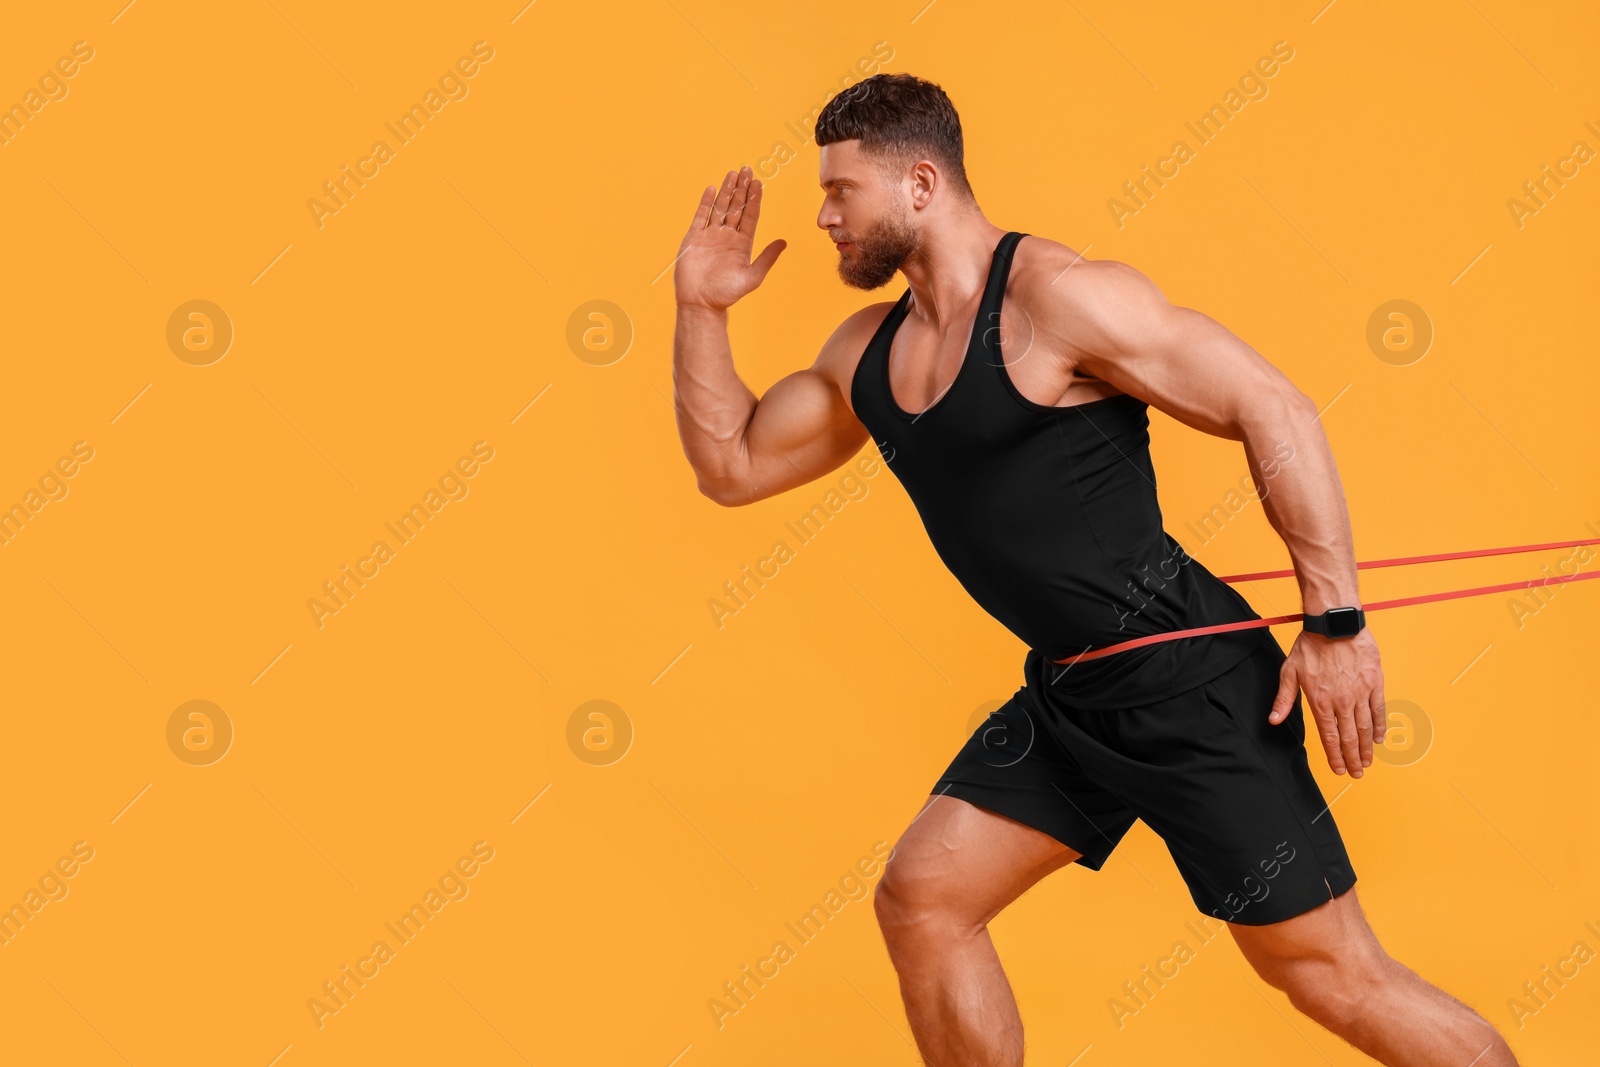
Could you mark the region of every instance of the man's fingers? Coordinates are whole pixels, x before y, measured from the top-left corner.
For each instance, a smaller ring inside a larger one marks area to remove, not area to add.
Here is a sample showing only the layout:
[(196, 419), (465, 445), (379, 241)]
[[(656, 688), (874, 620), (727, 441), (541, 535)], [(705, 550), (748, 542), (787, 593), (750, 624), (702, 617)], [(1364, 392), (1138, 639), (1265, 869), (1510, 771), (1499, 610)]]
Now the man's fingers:
[(1287, 665), (1280, 672), (1280, 686), (1269, 712), (1269, 722), (1275, 725), (1281, 723), (1291, 710), (1295, 699), (1299, 694), (1298, 678), (1293, 668)]
[(751, 169), (746, 165), (739, 170), (735, 186), (734, 195), (730, 205), (727, 221), (727, 225), (731, 228), (738, 229), (748, 201), (751, 184)]
[(704, 189), (691, 226), (691, 231), (706, 228), (711, 215), (712, 206), (716, 195), (717, 187), (713, 185)]
[(1331, 769), (1337, 774), (1345, 774), (1346, 767), (1342, 751), (1339, 728), (1333, 712), (1325, 704), (1322, 700), (1308, 691), (1305, 695), (1305, 702), (1317, 724), (1318, 735), (1324, 748)]
[(1362, 697), (1357, 699), (1353, 710), (1361, 768), (1371, 767), (1373, 755), (1373, 738), (1374, 730), (1370, 702), (1370, 698)]
[(1387, 713), (1386, 704), (1381, 681), (1379, 686), (1374, 690), (1371, 699), (1373, 709), (1374, 743), (1380, 745), (1385, 742), (1387, 731)]
[(753, 240), (760, 213), (762, 197), (762, 186), (759, 179), (752, 179), (749, 192), (739, 224), (739, 231)]
[(728, 211), (731, 204), (736, 183), (736, 171), (729, 171), (719, 191), (713, 206), (709, 225), (715, 227), (725, 224)]
[(781, 253), (786, 247), (786, 241), (779, 239), (770, 243), (762, 252), (752, 265), (756, 275), (755, 285), (759, 286), (764, 281), (767, 274), (775, 263)]
[(1340, 747), (1346, 769), (1353, 777), (1360, 778), (1364, 767), (1358, 733), (1355, 708), (1349, 697), (1343, 697), (1336, 701), (1336, 715), (1340, 739)]

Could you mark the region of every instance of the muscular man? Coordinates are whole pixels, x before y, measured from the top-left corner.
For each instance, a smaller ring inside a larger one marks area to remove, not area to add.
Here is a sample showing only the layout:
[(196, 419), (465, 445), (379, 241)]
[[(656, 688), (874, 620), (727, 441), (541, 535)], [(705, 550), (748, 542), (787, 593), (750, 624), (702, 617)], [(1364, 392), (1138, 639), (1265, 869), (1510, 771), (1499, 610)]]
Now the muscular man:
[[(1494, 1067), (1516, 1063), (1504, 1039), (1482, 1017), (1386, 954), (1356, 901), (1355, 871), (1306, 758), (1302, 691), (1333, 772), (1360, 778), (1385, 730), (1382, 675), (1376, 642), (1362, 624), (1348, 510), (1315, 404), (1254, 350), (1203, 313), (1173, 306), (1135, 269), (992, 224), (979, 209), (965, 174), (959, 116), (939, 86), (905, 74), (878, 74), (834, 97), (815, 124), (824, 201), (816, 222), (836, 242), (843, 281), (869, 291), (904, 273), (905, 293), (851, 314), (826, 342), (812, 367), (787, 375), (758, 399), (735, 373), (726, 310), (761, 283), (786, 245), (775, 240), (751, 261), (762, 190), (747, 166), (704, 192), (677, 261), (674, 372), (681, 440), (703, 495), (730, 508), (772, 496), (824, 476), (872, 441), (914, 502), (938, 554), (976, 601), (1027, 644), (1023, 686), (968, 739), (894, 848), (874, 903), (919, 1049), (933, 1067), (1023, 1064), (1022, 1023), (986, 924), (1039, 878), (1072, 862), (1097, 871), (1136, 818), (1163, 837), (1198, 909), (1226, 925), (1252, 967), (1305, 1014), (1383, 1064)], [(1286, 656), (1264, 627), (1201, 635), (1075, 661), (1075, 655), (1146, 635), (1261, 617), (1163, 531), (1149, 449), (1148, 405), (1195, 429), (1242, 443), (1265, 514), (1292, 556), (1307, 623)]]

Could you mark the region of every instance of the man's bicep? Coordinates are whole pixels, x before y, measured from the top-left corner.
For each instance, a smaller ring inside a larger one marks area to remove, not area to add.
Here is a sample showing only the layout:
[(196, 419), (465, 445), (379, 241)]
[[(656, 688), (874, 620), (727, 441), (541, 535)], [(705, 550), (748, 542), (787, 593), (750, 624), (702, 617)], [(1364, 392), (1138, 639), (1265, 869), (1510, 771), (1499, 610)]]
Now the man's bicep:
[(770, 387), (759, 402), (743, 439), (747, 468), (761, 499), (809, 482), (845, 463), (867, 441), (867, 432), (851, 414), (832, 379), (814, 367), (791, 373)]
[(847, 462), (870, 437), (847, 404), (838, 383), (848, 381), (870, 335), (869, 327), (882, 318), (882, 308), (866, 308), (847, 319), (829, 336), (812, 366), (783, 377), (763, 394), (740, 442), (748, 483), (735, 489), (761, 499), (810, 482)]

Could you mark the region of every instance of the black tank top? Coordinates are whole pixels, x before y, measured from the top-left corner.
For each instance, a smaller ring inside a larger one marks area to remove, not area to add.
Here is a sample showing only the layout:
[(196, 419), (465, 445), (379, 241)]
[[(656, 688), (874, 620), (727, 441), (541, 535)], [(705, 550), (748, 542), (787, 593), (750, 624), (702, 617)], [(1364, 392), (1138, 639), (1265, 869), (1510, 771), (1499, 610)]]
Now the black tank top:
[(915, 505), (937, 554), (976, 602), (1030, 648), (1024, 674), (1044, 681), (1068, 706), (1104, 710), (1153, 702), (1206, 683), (1273, 639), (1264, 628), (1178, 639), (1067, 666), (1047, 662), (1147, 634), (1260, 617), (1240, 595), (1191, 557), (1164, 531), (1149, 448), (1147, 403), (1125, 394), (1067, 407), (1039, 405), (1020, 394), (1001, 359), (1000, 312), (1014, 249), (1024, 234), (1012, 230), (998, 241), (964, 362), (949, 389), (921, 414), (906, 412), (893, 401), (887, 362), (892, 338), (911, 306), (909, 287), (878, 328), (853, 374), (852, 407)]

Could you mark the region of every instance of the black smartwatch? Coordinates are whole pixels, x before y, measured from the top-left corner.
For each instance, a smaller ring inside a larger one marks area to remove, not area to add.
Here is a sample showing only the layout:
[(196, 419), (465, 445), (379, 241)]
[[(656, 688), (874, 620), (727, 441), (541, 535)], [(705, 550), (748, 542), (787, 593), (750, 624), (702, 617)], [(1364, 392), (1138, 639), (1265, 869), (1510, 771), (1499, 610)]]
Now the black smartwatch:
[(1308, 632), (1331, 638), (1350, 638), (1356, 636), (1365, 626), (1364, 610), (1359, 607), (1339, 607), (1330, 609), (1319, 615), (1303, 615), (1303, 629)]

